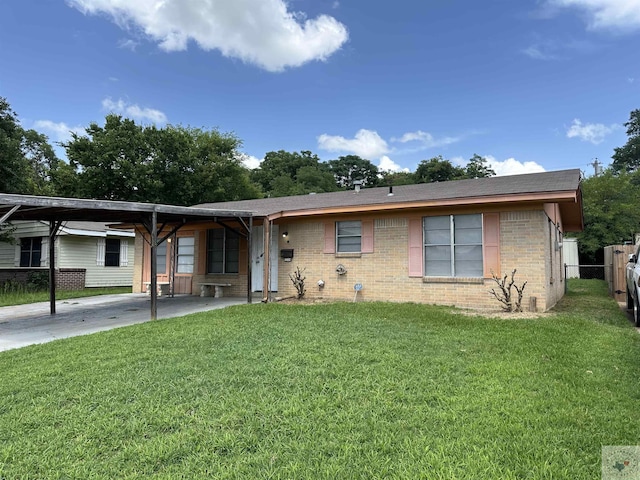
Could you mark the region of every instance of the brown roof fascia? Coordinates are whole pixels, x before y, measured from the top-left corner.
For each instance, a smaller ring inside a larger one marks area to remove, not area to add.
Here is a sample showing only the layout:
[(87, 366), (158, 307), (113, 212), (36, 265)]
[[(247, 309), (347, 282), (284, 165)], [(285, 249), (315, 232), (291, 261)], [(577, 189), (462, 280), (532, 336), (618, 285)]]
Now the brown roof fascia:
[(573, 190), (562, 192), (554, 192), (550, 195), (544, 192), (532, 194), (520, 194), (500, 195), (488, 197), (462, 198), (456, 198), (441, 200), (380, 204), (357, 205), (301, 210), (282, 211), (269, 214), (266, 218), (270, 221), (281, 218), (349, 213), (400, 210), (424, 208), (443, 207), (467, 205), (516, 203), (550, 203), (559, 202), (578, 203), (578, 192)]

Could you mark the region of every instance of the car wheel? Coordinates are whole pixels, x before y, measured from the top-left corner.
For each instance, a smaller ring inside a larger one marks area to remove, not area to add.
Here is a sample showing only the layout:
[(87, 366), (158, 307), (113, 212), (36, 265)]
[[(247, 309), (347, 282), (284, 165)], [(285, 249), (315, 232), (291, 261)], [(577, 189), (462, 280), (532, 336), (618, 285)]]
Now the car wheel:
[(634, 303), (633, 298), (630, 294), (629, 289), (627, 289), (626, 296), (626, 306), (627, 310), (630, 310), (634, 308)]
[(633, 309), (633, 317), (634, 323), (636, 327), (640, 327), (640, 307), (638, 304), (638, 298), (635, 298), (633, 304), (634, 302)]

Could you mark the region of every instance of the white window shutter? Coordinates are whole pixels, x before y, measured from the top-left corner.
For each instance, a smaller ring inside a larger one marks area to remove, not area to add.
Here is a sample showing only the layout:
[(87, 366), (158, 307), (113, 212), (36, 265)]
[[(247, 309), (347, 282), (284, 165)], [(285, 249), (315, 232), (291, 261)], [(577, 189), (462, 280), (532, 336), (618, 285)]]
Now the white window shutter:
[(43, 267), (49, 266), (48, 262), (49, 248), (49, 237), (42, 237), (41, 248), (41, 261), (40, 265)]
[(124, 239), (126, 240), (121, 240), (120, 245), (120, 261), (119, 266), (124, 267), (128, 266), (128, 240)]
[(98, 238), (97, 240), (97, 244), (96, 265), (99, 266), (104, 266), (105, 264), (105, 258), (106, 250), (105, 243), (105, 238)]
[(21, 249), (21, 243), (19, 238), (18, 241), (15, 246), (15, 250), (14, 265), (16, 267), (20, 267)]

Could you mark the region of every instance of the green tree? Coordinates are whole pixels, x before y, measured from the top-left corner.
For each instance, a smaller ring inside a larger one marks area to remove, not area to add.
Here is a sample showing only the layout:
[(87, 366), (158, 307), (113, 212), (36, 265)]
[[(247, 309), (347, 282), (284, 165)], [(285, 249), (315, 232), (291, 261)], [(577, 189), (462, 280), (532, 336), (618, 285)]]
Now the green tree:
[(221, 133), (216, 130), (210, 130), (206, 131), (199, 129), (175, 127), (180, 131), (188, 133), (192, 140), (193, 144), (191, 151), (191, 164), (193, 168), (191, 179), (196, 188), (192, 190), (194, 195), (188, 204), (238, 200), (256, 198), (262, 196), (259, 188), (251, 182), (248, 171), (241, 162), (241, 157), (238, 150), (241, 146), (241, 141), (234, 135), (230, 133)]
[[(161, 128), (137, 125), (133, 120), (116, 115), (107, 115), (104, 127), (92, 122), (84, 135), (73, 134), (72, 140), (64, 145), (71, 165), (79, 171), (77, 184), (67, 182), (81, 197), (185, 205), (260, 197), (260, 190), (249, 180), (249, 171), (242, 165), (238, 149), (242, 142), (232, 134), (221, 133), (216, 130), (206, 130), (177, 126), (168, 126)], [(69, 180), (70, 176), (63, 170), (62, 180)]]
[(468, 178), (484, 178), (494, 176), (496, 175), (496, 172), (490, 167), (486, 158), (474, 153), (472, 157), (467, 164), (465, 168), (465, 176)]
[(252, 180), (261, 187), (268, 196), (277, 197), (301, 194), (334, 191), (338, 189), (333, 176), (326, 163), (322, 163), (318, 157), (310, 151), (292, 152), (281, 150), (267, 153), (259, 168), (252, 171), (251, 176)]
[(627, 241), (632, 241), (635, 234), (640, 233), (640, 172), (615, 174), (614, 169), (606, 169), (602, 175), (589, 177), (582, 181), (581, 186), (583, 194), (584, 230), (577, 235), (580, 255), (582, 262), (594, 264), (602, 262), (602, 253), (605, 246), (621, 244)]
[(328, 161), (327, 163), (329, 170), (333, 175), (337, 186), (341, 188), (353, 189), (353, 181), (360, 181), (363, 187), (372, 187), (376, 186), (380, 183), (378, 168), (368, 160), (362, 158), (356, 155), (341, 156), (337, 159)]
[(23, 130), (19, 123), (17, 116), (5, 98), (0, 97), (0, 192), (9, 193), (29, 193), (26, 179), (29, 177), (29, 165), (23, 154), (22, 149)]
[(337, 187), (334, 176), (329, 172), (326, 169), (312, 166), (305, 166), (298, 169), (296, 176), (297, 194), (320, 193), (336, 191)]
[(57, 157), (49, 141), (47, 136), (34, 130), (24, 130), (22, 142), (22, 151), (29, 164), (29, 168), (30, 176), (28, 180), (29, 184), (29, 191), (34, 194), (43, 195), (55, 195), (59, 194), (52, 174), (59, 168), (63, 162)]
[(612, 156), (613, 162), (611, 167), (614, 172), (632, 172), (637, 170), (640, 166), (640, 109), (636, 109), (630, 113), (629, 121), (624, 124), (627, 129), (627, 133), (628, 139), (625, 145), (614, 149), (614, 153)]
[(465, 178), (466, 174), (465, 170), (461, 167), (455, 166), (448, 160), (443, 159), (442, 155), (431, 159), (421, 161), (417, 168), (415, 173), (416, 183), (427, 183), (440, 182)]
[(143, 201), (147, 200), (151, 179), (149, 165), (151, 153), (144, 135), (143, 127), (136, 125), (134, 121), (114, 114), (106, 116), (105, 125), (101, 126), (94, 122), (85, 130), (87, 134), (72, 133), (72, 139), (64, 145), (69, 162), (80, 171), (79, 197), (112, 200)]
[(395, 172), (383, 171), (381, 174), (381, 179), (380, 183), (384, 185), (394, 186), (415, 184), (416, 182), (415, 174), (411, 172)]
[[(23, 129), (19, 122), (18, 117), (5, 98), (0, 97), (0, 192), (5, 193), (30, 194), (56, 194), (55, 189), (51, 180), (51, 172), (57, 168), (59, 162), (46, 136), (35, 131)], [(0, 241), (12, 241), (11, 226), (6, 224), (0, 227)]]

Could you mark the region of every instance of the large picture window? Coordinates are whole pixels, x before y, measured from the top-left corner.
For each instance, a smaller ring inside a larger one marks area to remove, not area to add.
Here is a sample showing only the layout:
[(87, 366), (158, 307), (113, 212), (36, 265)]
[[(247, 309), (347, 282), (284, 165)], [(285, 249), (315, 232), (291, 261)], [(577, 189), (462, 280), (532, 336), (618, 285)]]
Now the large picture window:
[(336, 223), (336, 251), (339, 253), (346, 253), (361, 252), (362, 230), (360, 221), (340, 221)]
[(20, 244), (20, 267), (41, 267), (42, 237), (32, 237), (30, 238), (22, 238)]
[(239, 273), (239, 235), (231, 230), (220, 228), (208, 230), (207, 247), (207, 273), (215, 273), (220, 274), (235, 273)]
[(425, 276), (459, 277), (483, 277), (482, 237), (482, 214), (472, 214), (470, 215), (454, 215), (427, 217), (423, 219), (424, 255), (424, 268)]

